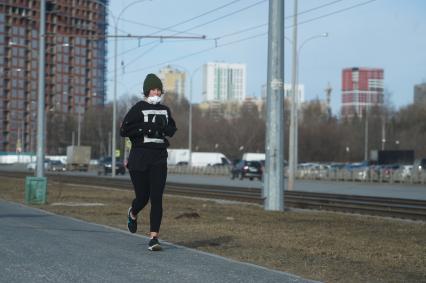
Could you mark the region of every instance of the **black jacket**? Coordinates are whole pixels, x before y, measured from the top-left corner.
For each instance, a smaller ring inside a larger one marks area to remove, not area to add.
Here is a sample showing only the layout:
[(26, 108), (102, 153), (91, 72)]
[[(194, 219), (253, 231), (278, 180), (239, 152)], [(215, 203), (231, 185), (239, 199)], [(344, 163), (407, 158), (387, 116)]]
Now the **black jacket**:
[(144, 101), (140, 101), (131, 108), (126, 115), (122, 123), (120, 130), (120, 135), (123, 137), (129, 137), (133, 148), (142, 147), (140, 148), (163, 149), (168, 147), (169, 143), (165, 136), (172, 137), (176, 131), (176, 126), (171, 114), (170, 110), (167, 106), (160, 104), (150, 104)]

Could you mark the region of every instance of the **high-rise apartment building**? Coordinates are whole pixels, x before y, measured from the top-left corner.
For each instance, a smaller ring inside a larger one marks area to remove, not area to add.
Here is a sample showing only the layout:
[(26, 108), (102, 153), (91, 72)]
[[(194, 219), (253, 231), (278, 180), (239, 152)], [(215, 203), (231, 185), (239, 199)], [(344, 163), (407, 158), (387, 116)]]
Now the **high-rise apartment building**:
[(181, 99), (185, 96), (185, 87), (186, 73), (170, 66), (167, 66), (159, 70), (159, 77), (162, 81), (163, 83), (163, 87), (166, 92), (173, 93), (177, 94), (178, 98)]
[(384, 82), (383, 84), (384, 73), (383, 69), (373, 68), (361, 68), (355, 67), (353, 68), (347, 68), (342, 70), (342, 106), (341, 111), (342, 117), (346, 117), (350, 118), (355, 116), (362, 117), (365, 113), (366, 109), (376, 105), (383, 105), (384, 89)]
[(426, 105), (426, 83), (422, 83), (414, 86), (414, 104), (421, 104)]
[[(82, 113), (89, 108), (104, 105), (106, 89), (105, 81), (106, 71), (106, 8), (108, 0), (57, 0), (47, 1), (45, 47), (45, 102), (46, 112), (51, 111), (73, 114)], [(36, 138), (38, 81), (39, 35), (40, 1), (17, 0), (13, 1), (0, 1), (0, 151), (12, 152), (19, 151), (34, 151)]]
[(246, 66), (243, 64), (217, 63), (208, 63), (203, 66), (203, 97), (204, 101), (215, 101), (226, 102), (237, 101), (241, 102), (245, 100), (246, 94)]

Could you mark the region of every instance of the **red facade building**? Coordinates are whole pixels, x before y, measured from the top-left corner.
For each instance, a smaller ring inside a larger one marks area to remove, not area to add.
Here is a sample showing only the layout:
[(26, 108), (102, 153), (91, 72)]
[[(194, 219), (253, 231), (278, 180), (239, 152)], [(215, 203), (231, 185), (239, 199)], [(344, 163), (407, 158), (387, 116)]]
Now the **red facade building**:
[(352, 68), (343, 69), (342, 74), (342, 102), (341, 113), (342, 117), (351, 118), (355, 116), (362, 117), (365, 113), (366, 109), (378, 105), (378, 106), (383, 105), (384, 90), (383, 85), (384, 72), (383, 69), (373, 68), (361, 68), (356, 67)]

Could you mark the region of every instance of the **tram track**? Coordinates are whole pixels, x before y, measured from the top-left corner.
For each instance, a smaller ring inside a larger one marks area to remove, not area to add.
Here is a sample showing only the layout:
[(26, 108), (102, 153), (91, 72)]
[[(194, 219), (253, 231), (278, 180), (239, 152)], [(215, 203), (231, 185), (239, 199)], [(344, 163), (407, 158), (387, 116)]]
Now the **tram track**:
[[(380, 216), (407, 219), (426, 221), (426, 201), (408, 199), (335, 194), (307, 192), (299, 191), (285, 191), (284, 196), (285, 208), (295, 208), (334, 211)], [(212, 185), (188, 184), (167, 182), (165, 194), (167, 194), (237, 201), (252, 203), (263, 204), (263, 200), (261, 190), (256, 188), (228, 187)], [(84, 185), (102, 187), (110, 187), (119, 189), (132, 190), (132, 186), (130, 180), (99, 176), (77, 176), (58, 174), (48, 174), (49, 180), (61, 183)], [(29, 174), (24, 172), (8, 172), (2, 171), (0, 175), (7, 177), (22, 178)]]

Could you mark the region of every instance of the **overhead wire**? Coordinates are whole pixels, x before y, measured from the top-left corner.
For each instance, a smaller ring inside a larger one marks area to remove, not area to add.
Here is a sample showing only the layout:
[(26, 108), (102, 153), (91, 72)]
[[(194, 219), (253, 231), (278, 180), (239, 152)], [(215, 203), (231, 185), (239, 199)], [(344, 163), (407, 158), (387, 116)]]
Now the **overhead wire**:
[[(182, 33), (186, 33), (191, 30), (217, 21), (222, 19), (236, 14), (246, 10), (267, 1), (268, 0), (262, 0), (252, 4), (244, 7), (215, 19), (209, 21), (205, 23), (199, 24), (184, 31), (177, 32), (171, 35), (177, 35)], [(172, 28), (194, 20), (206, 15), (222, 9), (242, 0), (235, 0), (223, 5), (203, 13), (199, 15), (167, 27), (162, 30), (164, 30)], [(152, 41), (145, 44), (125, 51), (120, 55), (126, 54), (132, 51), (152, 44), (157, 42), (156, 46), (160, 46), (161, 42), (156, 41)], [(134, 63), (145, 55), (141, 55), (128, 62), (126, 65), (127, 66)], [(149, 34), (154, 35), (160, 31)]]
[[(234, 0), (225, 4), (210, 10), (198, 15), (182, 21), (164, 28), (161, 28), (157, 31), (148, 35), (154, 35), (159, 33), (159, 32), (171, 29), (183, 24), (194, 20), (207, 15), (215, 12), (222, 9), (241, 1), (242, 0)], [(145, 44), (125, 51), (121, 54), (120, 55), (126, 54), (132, 51), (152, 44), (157, 42), (157, 41), (152, 41), (150, 42)], [(174, 35), (179, 34), (181, 33), (179, 31), (179, 33), (175, 33)], [(157, 47), (159, 44), (157, 43)]]
[[(184, 33), (189, 31), (200, 27), (217, 21), (248, 9), (262, 3), (267, 0), (263, 0), (244, 7), (240, 9), (227, 14), (209, 21), (192, 27), (184, 31), (178, 32), (172, 35), (178, 35), (176, 34)], [(211, 39), (215, 41), (217, 46), (217, 41), (224, 38), (253, 30), (267, 25), (267, 23), (262, 24), (252, 27), (248, 28), (235, 32)], [(345, 0), (333, 0), (335, 1), (328, 2), (324, 4), (299, 12), (298, 15), (302, 15), (313, 11), (321, 9), (328, 6), (334, 5)], [(132, 64), (143, 56), (138, 56), (140, 57), (136, 57), (127, 64)], [(141, 46), (142, 47), (149, 45), (156, 41), (152, 41)], [(293, 16), (288, 16), (284, 19), (289, 19), (293, 17)], [(221, 9), (225, 6), (229, 6), (230, 2), (228, 4), (220, 7)], [(141, 47), (137, 48), (131, 48), (132, 51)], [(210, 11), (218, 10), (220, 8), (217, 8)], [(161, 44), (157, 42), (157, 47)], [(199, 18), (199, 16), (193, 18)], [(190, 20), (181, 22), (187, 22)], [(231, 2), (232, 3), (236, 1)], [(206, 14), (208, 13), (203, 13)]]
[[(242, 33), (260, 28), (268, 25), (268, 23), (264, 23), (262, 24), (256, 25), (242, 30), (223, 35), (218, 37), (214, 37), (215, 40), (223, 39), (223, 38), (231, 36)], [(345, 0), (333, 0), (335, 1), (328, 2), (322, 5), (317, 6), (297, 13), (297, 16), (301, 16), (301, 15), (315, 11), (326, 7), (329, 6), (337, 4), (338, 2), (347, 1)], [(293, 15), (283, 18), (286, 20), (290, 19), (294, 17), (294, 15)]]
[[(235, 44), (252, 39), (267, 35), (268, 32), (264, 32), (262, 33), (250, 36), (237, 40), (217, 45), (217, 46), (204, 49), (188, 54), (175, 58), (159, 63), (144, 67), (130, 71), (127, 74), (141, 71), (147, 69), (173, 62), (178, 61), (194, 56), (213, 50), (218, 48), (227, 46)], [(355, 8), (369, 4), (378, 0), (370, 0), (360, 3), (344, 8), (310, 19), (303, 21), (299, 22), (298, 25), (302, 25), (313, 21), (328, 17), (332, 15), (338, 14)], [(292, 26), (288, 26), (284, 28), (287, 29), (294, 27)]]
[[(150, 28), (155, 29), (159, 31), (163, 31), (163, 30), (167, 31), (184, 33), (178, 30), (172, 29), (168, 29), (161, 27), (159, 27), (151, 25), (145, 23), (137, 22), (132, 20), (124, 19), (122, 17), (121, 21), (136, 25), (137, 25)], [(190, 35), (199, 35), (201, 34), (193, 33), (187, 33)]]

